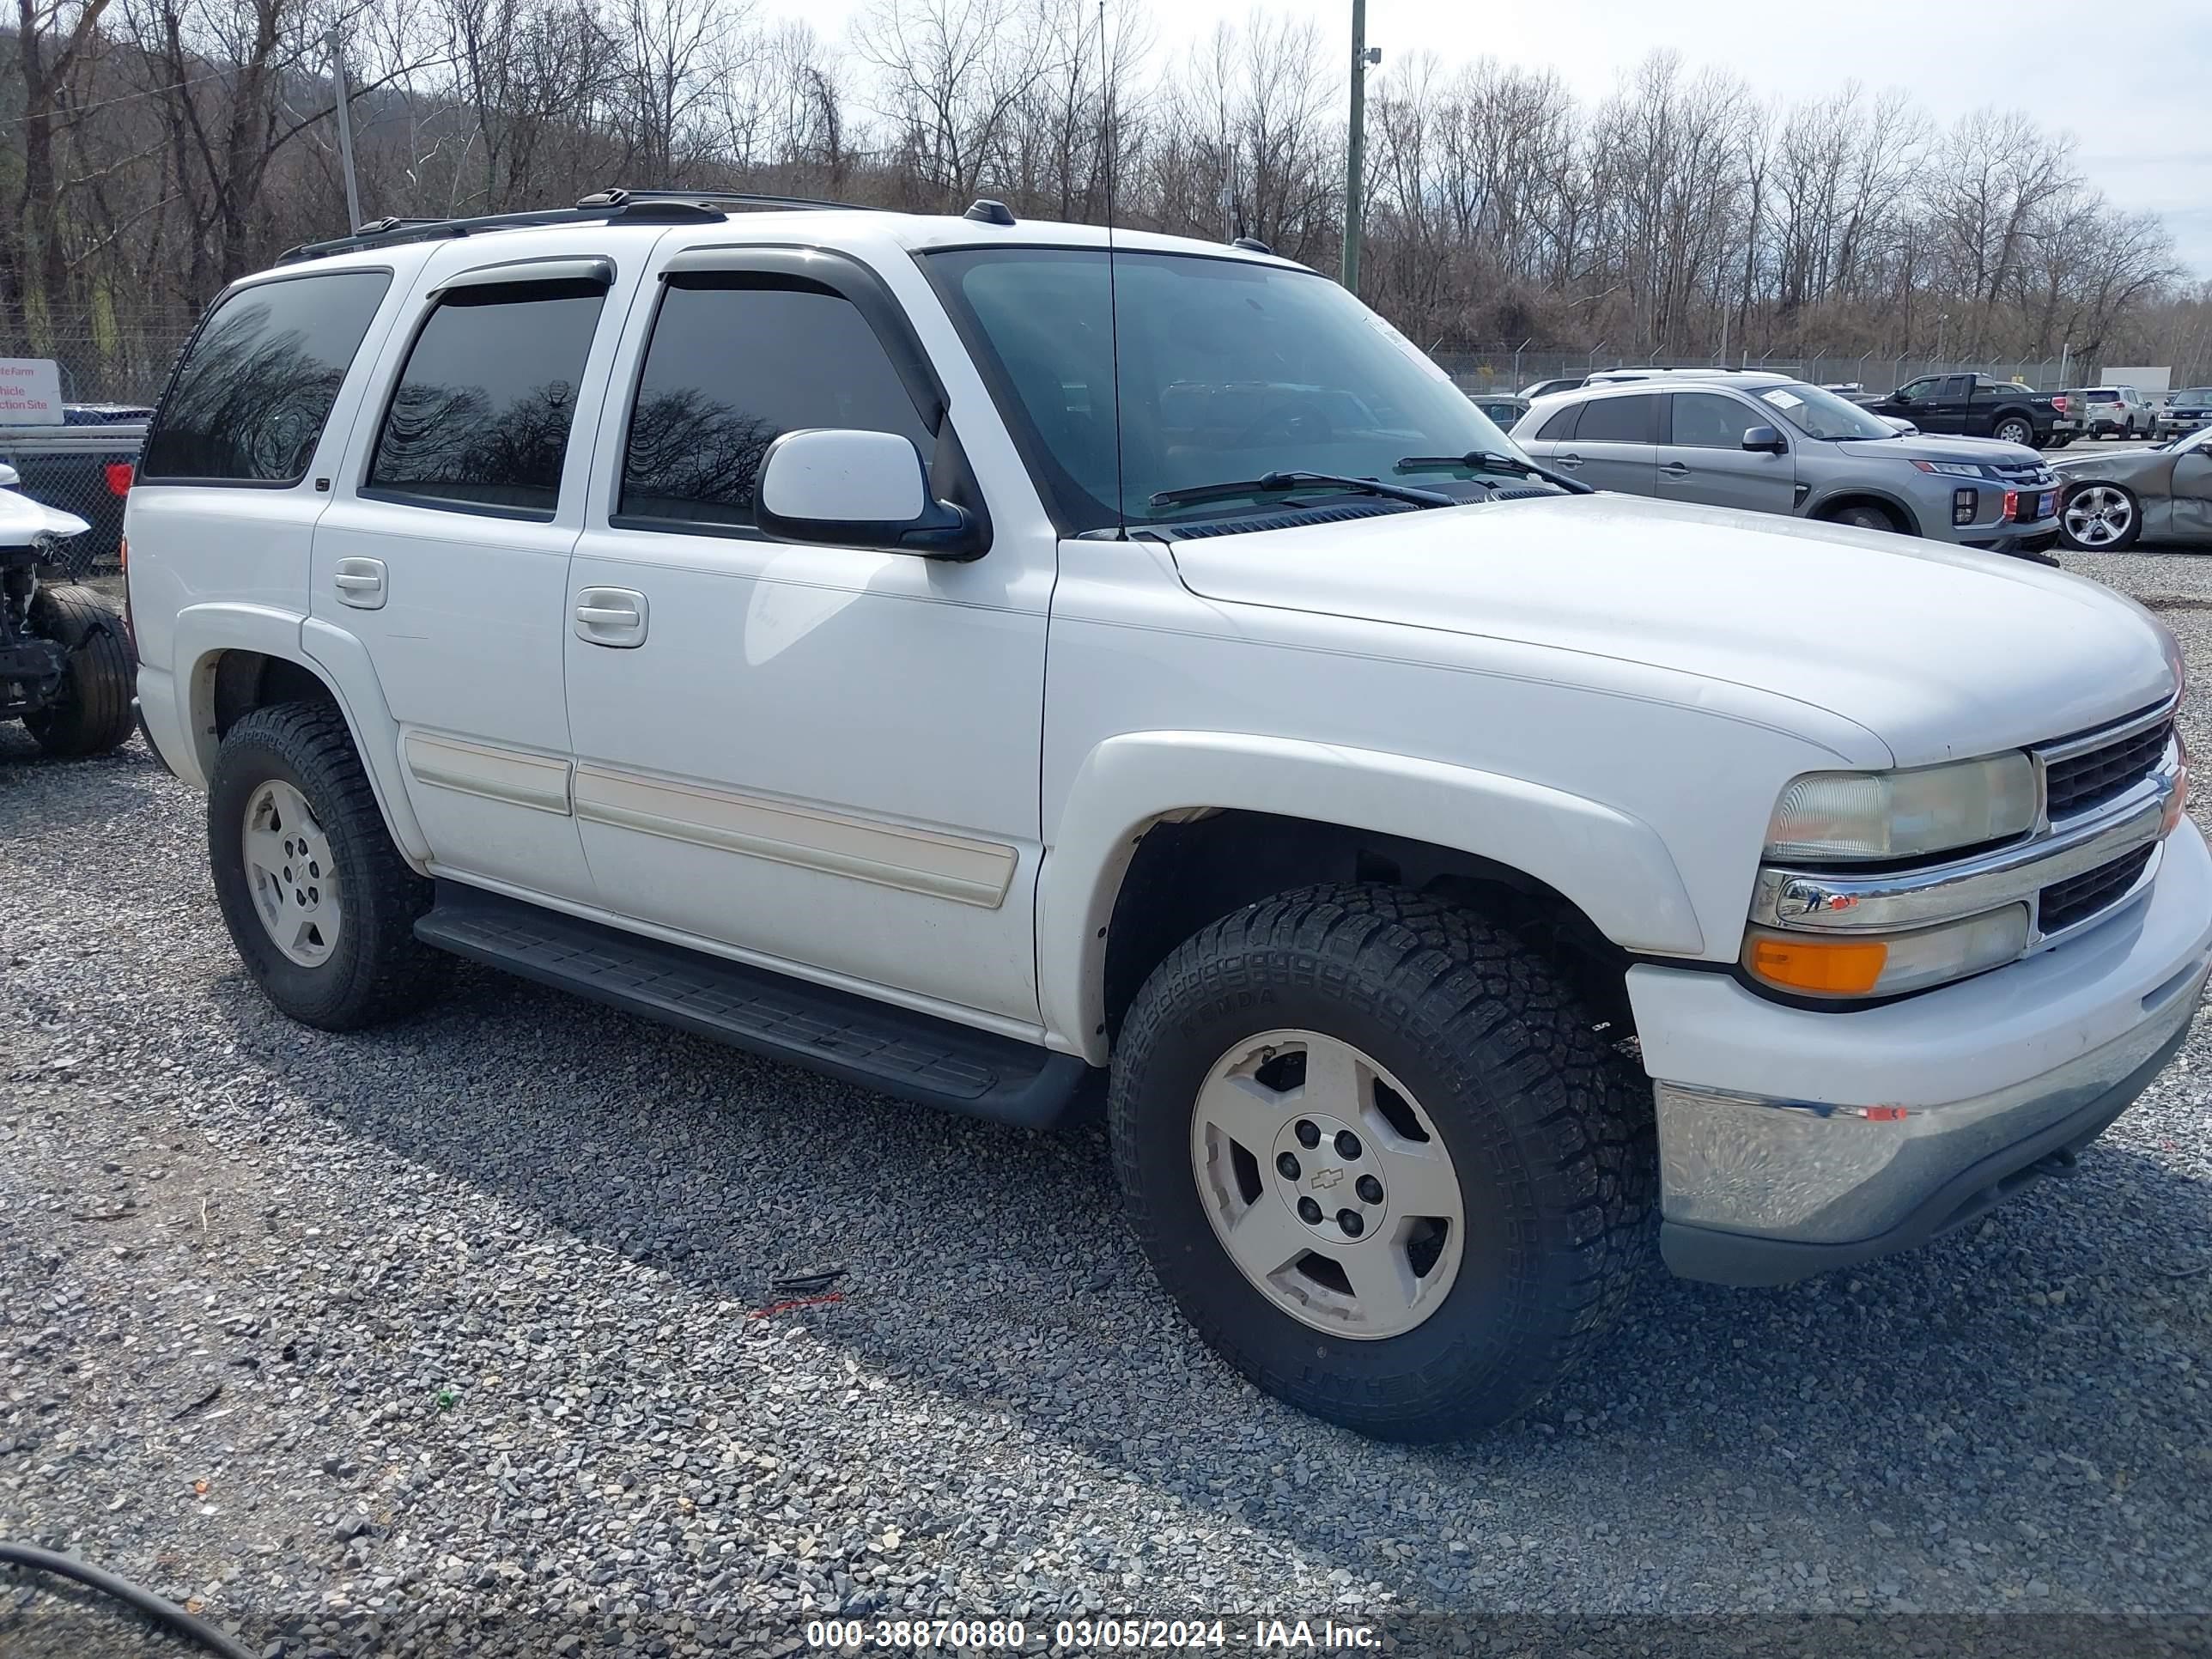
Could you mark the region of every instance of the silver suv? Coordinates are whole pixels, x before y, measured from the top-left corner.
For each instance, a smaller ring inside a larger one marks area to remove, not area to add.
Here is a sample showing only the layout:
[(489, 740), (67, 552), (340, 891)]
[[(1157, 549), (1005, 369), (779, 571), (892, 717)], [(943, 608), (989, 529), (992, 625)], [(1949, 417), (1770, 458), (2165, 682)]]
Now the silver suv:
[(1877, 416), (1832, 392), (1778, 374), (1715, 371), (1708, 375), (1585, 387), (1537, 400), (1511, 434), (1533, 458), (1603, 489), (1854, 525), (2039, 558), (2058, 530), (2056, 477), (2036, 453), (2026, 447), (1978, 438), (1927, 436)]

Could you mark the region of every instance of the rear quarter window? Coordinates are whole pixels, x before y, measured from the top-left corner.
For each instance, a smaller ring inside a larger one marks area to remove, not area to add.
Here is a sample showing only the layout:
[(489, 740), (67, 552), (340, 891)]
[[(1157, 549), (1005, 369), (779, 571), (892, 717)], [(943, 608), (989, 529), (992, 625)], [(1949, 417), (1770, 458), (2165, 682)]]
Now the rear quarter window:
[(142, 480), (271, 485), (295, 484), (305, 475), (341, 385), (391, 282), (389, 271), (344, 270), (276, 279), (235, 290), (216, 301), (190, 343), (152, 423), (138, 476)]

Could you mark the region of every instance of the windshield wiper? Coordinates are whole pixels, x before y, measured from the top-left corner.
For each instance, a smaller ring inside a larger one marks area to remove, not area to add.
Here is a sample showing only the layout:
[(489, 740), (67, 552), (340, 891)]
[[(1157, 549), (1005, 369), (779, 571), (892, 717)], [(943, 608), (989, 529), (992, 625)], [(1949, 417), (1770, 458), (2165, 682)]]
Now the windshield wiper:
[(1459, 498), (1439, 492), (1361, 477), (1301, 471), (1272, 471), (1253, 480), (1226, 482), (1158, 492), (1150, 496), (1150, 505), (1157, 507), (1234, 499), (1249, 495), (1281, 493), (1311, 487), (1327, 487), (1365, 493), (1425, 507), (1462, 505)]
[(1401, 469), (1451, 466), (1507, 472), (1549, 483), (1572, 493), (1596, 493), (1594, 486), (1540, 465), (1493, 452), (1476, 451), (1456, 456), (1415, 456), (1402, 458), (1395, 464)]

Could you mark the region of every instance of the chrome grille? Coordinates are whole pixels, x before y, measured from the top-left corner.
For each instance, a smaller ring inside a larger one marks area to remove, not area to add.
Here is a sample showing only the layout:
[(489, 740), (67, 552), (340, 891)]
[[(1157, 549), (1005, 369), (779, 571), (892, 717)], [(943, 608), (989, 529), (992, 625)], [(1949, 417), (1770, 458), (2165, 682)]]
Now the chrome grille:
[(2037, 924), (2039, 933), (2050, 936), (2091, 916), (2123, 896), (2141, 876), (2155, 849), (2155, 842), (2137, 848), (2091, 870), (2042, 889), (2039, 896)]
[(2123, 794), (2158, 767), (2172, 735), (2172, 720), (2169, 718), (2104, 745), (2047, 763), (2045, 772), (2046, 811), (2051, 820), (2059, 821), (2094, 807)]

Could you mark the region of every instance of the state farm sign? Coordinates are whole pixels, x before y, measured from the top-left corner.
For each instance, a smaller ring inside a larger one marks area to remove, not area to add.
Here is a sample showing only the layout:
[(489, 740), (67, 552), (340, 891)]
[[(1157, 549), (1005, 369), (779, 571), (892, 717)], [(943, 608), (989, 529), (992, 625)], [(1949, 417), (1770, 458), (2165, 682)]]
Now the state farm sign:
[(52, 360), (0, 358), (0, 424), (63, 424), (64, 418), (58, 366)]

